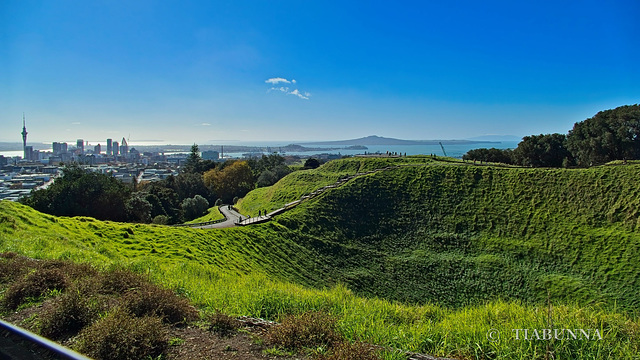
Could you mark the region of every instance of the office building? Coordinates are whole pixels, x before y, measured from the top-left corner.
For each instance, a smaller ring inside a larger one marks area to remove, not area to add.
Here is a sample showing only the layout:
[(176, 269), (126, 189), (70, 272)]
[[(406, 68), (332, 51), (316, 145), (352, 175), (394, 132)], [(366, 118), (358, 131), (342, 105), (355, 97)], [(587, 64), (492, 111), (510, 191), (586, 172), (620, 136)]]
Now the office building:
[(128, 145), (126, 140), (123, 136), (122, 141), (120, 147), (120, 154), (126, 157), (129, 152)]
[(53, 150), (53, 154), (56, 156), (63, 154), (68, 152), (68, 147), (67, 143), (53, 142), (53, 146), (52, 144)]

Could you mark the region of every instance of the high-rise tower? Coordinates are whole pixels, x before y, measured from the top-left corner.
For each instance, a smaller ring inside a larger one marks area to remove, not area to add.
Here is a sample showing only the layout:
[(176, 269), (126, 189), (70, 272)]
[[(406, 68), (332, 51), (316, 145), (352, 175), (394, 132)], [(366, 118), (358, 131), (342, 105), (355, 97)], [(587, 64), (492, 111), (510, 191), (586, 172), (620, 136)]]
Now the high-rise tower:
[(127, 156), (129, 151), (128, 144), (125, 138), (123, 136), (120, 146), (120, 154), (124, 156)]
[(30, 156), (30, 153), (28, 157), (27, 154), (27, 150), (26, 146), (27, 138), (26, 122), (24, 112), (23, 115), (23, 129), (21, 135), (22, 133), (23, 145), (23, 149), (24, 155), (23, 159), (28, 160)]

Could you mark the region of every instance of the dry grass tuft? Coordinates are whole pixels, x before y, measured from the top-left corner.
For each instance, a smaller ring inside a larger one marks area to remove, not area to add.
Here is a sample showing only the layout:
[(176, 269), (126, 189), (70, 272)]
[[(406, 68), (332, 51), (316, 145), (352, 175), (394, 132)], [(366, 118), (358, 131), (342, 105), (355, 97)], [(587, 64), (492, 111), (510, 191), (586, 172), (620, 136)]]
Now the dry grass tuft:
[(241, 326), (241, 322), (234, 318), (228, 315), (221, 313), (218, 309), (216, 312), (208, 315), (205, 320), (209, 324), (208, 328), (210, 332), (211, 331), (223, 336), (229, 335), (235, 331)]
[(293, 349), (325, 347), (329, 347), (341, 341), (341, 337), (336, 330), (336, 321), (334, 317), (322, 312), (307, 312), (300, 315), (292, 315), (285, 318), (280, 325), (272, 327), (266, 335), (266, 339), (268, 343), (288, 349)]
[(318, 360), (377, 360), (381, 359), (378, 351), (366, 343), (358, 342), (354, 343), (342, 342), (335, 345), (329, 353), (319, 356)]
[(170, 290), (166, 289), (150, 284), (146, 284), (140, 288), (127, 292), (123, 297), (123, 306), (134, 315), (139, 317), (146, 316), (158, 316), (164, 322), (172, 324), (178, 324), (196, 320), (199, 318), (198, 311), (189, 303), (188, 299), (180, 297)]
[(162, 323), (161, 319), (157, 317), (146, 317), (138, 318), (133, 316), (123, 308), (117, 308), (105, 317), (95, 322), (80, 332), (75, 346), (76, 350), (98, 360), (140, 359), (155, 358), (162, 355), (168, 347), (168, 333)]
[(100, 274), (97, 280), (100, 293), (105, 294), (123, 294), (129, 291), (142, 288), (149, 281), (142, 276), (142, 275), (126, 270), (119, 269)]
[(5, 309), (14, 310), (25, 301), (28, 297), (38, 297), (44, 295), (49, 291), (54, 290), (64, 290), (68, 285), (68, 280), (64, 272), (57, 268), (51, 269), (39, 269), (23, 278), (15, 281), (7, 290), (4, 297), (0, 303)]
[(40, 334), (51, 339), (61, 339), (76, 335), (81, 330), (90, 324), (98, 318), (100, 311), (104, 309), (96, 298), (75, 289), (70, 289), (54, 301), (52, 306), (45, 308), (39, 316), (40, 326)]

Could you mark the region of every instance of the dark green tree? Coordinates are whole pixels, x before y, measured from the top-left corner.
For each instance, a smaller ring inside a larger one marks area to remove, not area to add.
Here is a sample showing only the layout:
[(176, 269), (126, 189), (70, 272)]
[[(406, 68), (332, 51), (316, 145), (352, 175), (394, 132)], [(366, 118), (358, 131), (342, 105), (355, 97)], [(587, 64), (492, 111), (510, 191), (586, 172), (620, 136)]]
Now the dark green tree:
[(579, 166), (586, 166), (602, 164), (613, 160), (632, 159), (640, 159), (640, 104), (623, 106), (599, 112), (594, 117), (575, 123), (573, 128), (567, 136), (567, 147), (571, 152)]
[[(147, 194), (145, 198), (152, 206), (151, 215), (154, 219), (158, 216), (166, 216), (168, 224), (180, 223), (182, 216), (178, 194), (172, 188), (167, 185), (168, 181), (166, 181), (154, 182), (147, 184), (142, 191)], [(169, 177), (173, 180), (173, 177)]]
[(204, 215), (209, 207), (209, 202), (203, 197), (199, 195), (196, 195), (192, 198), (188, 198), (183, 200), (181, 204), (183, 211), (184, 220), (189, 221), (201, 216)]
[(320, 165), (320, 163), (318, 159), (312, 158), (310, 158), (305, 161), (304, 166), (305, 169), (314, 169), (319, 167)]
[(214, 194), (205, 186), (202, 174), (198, 173), (185, 172), (176, 176), (170, 186), (177, 193), (179, 201), (181, 201), (187, 198), (192, 198), (196, 195), (199, 195), (205, 198), (209, 201), (214, 201)]
[(525, 136), (518, 146), (513, 152), (514, 163), (521, 166), (544, 167), (559, 167), (571, 165), (572, 161), (572, 157), (565, 145), (566, 141), (566, 135), (555, 133), (553, 134), (545, 134)]
[(125, 207), (129, 216), (129, 220), (138, 221), (144, 223), (149, 223), (152, 219), (152, 206), (150, 202), (146, 199), (145, 194), (137, 192), (133, 193), (125, 203)]
[(56, 179), (54, 183), (48, 188), (34, 191), (31, 197), (23, 199), (23, 203), (39, 211), (58, 216), (87, 216), (102, 220), (125, 221), (129, 219), (125, 205), (131, 193), (131, 189), (110, 175), (86, 171), (76, 165), (69, 165), (62, 169), (62, 176)]
[(470, 150), (463, 155), (463, 160), (471, 160), (487, 162), (492, 162), (508, 164), (513, 164), (513, 151), (509, 149), (485, 148), (479, 148)]
[(187, 158), (186, 162), (181, 169), (181, 173), (195, 173), (199, 172), (201, 163), (203, 161), (200, 154), (199, 148), (197, 144), (193, 144), (189, 155)]
[(273, 185), (278, 179), (273, 171), (268, 170), (264, 170), (260, 175), (258, 178), (256, 183), (257, 187), (264, 187)]

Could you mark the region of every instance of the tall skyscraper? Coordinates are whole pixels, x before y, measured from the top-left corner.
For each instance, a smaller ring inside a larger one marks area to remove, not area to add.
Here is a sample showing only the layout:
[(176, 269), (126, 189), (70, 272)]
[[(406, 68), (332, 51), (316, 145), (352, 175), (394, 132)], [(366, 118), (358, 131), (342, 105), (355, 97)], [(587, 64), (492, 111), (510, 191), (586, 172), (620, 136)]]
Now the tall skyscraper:
[(113, 142), (113, 154), (116, 158), (118, 156), (119, 152), (119, 146), (118, 142)]
[(125, 138), (123, 136), (122, 141), (120, 147), (120, 151), (121, 155), (126, 156), (128, 156), (127, 155), (129, 151), (127, 142)]
[(77, 149), (79, 153), (80, 154), (84, 154), (84, 143), (83, 139), (77, 139)]
[(106, 155), (111, 157), (113, 149), (112, 146), (112, 139), (107, 139), (107, 146)]
[(30, 154), (31, 153), (27, 154), (27, 147), (26, 143), (27, 141), (27, 137), (26, 122), (24, 112), (23, 115), (23, 129), (21, 135), (22, 133), (23, 145), (23, 150), (24, 154), (23, 159), (28, 160), (30, 160)]
[(96, 154), (100, 154), (101, 152), (101, 146), (102, 145), (98, 144), (94, 147), (94, 153)]

